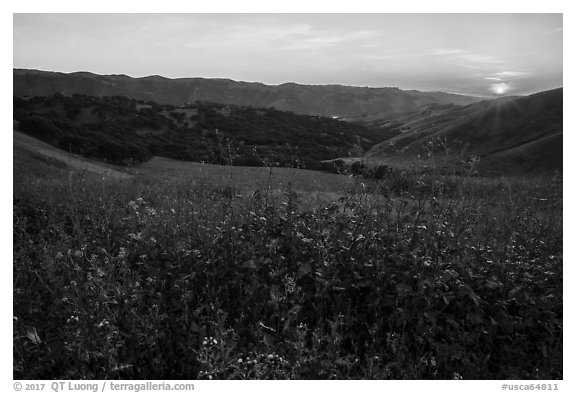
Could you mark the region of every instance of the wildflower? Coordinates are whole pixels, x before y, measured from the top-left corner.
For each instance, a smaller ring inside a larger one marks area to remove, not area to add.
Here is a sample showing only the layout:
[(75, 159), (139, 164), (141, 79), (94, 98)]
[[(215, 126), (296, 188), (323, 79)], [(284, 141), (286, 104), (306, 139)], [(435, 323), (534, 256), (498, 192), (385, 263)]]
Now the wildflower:
[(286, 291), (289, 293), (293, 293), (296, 289), (296, 285), (295, 281), (292, 277), (288, 276), (287, 275), (285, 282)]
[(74, 252), (74, 256), (78, 257), (82, 257), (83, 256), (83, 252), (79, 250), (77, 250)]
[(238, 363), (242, 363), (243, 362), (242, 358), (239, 358), (238, 361)]
[(71, 317), (67, 319), (67, 323), (76, 322), (80, 321), (79, 320), (78, 316), (75, 315), (71, 315), (73, 316), (69, 316)]
[(97, 326), (97, 328), (101, 328), (109, 324), (109, 322), (105, 319), (101, 321)]
[(203, 340), (202, 344), (205, 346), (209, 343), (205, 340)]
[(142, 233), (140, 232), (136, 233), (138, 234), (131, 233), (129, 234), (129, 238), (134, 239), (132, 240), (136, 240), (138, 241), (142, 239)]
[(63, 258), (64, 256), (62, 252), (59, 252), (57, 253), (55, 258), (58, 259), (58, 260)]
[(126, 257), (126, 249), (124, 247), (120, 247), (118, 255), (118, 258), (123, 259)]

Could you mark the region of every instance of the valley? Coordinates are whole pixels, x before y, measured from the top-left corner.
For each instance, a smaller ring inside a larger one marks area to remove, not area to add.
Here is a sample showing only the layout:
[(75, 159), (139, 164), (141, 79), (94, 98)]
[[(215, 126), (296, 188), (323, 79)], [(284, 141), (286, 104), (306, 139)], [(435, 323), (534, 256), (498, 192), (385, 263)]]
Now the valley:
[[(155, 155), (188, 161), (230, 165), (295, 167), (341, 173), (346, 171), (342, 164), (360, 160), (370, 165), (385, 165), (399, 169), (438, 170), (443, 173), (462, 173), (465, 167), (485, 176), (537, 174), (562, 170), (562, 88), (521, 97), (507, 97), (491, 100), (461, 99), (447, 95), (391, 89), (386, 97), (388, 104), (377, 103), (381, 111), (368, 112), (363, 105), (348, 110), (350, 114), (336, 118), (298, 114), (308, 112), (294, 107), (285, 107), (293, 111), (279, 110), (267, 102), (243, 100), (230, 101), (231, 94), (214, 87), (221, 95), (201, 95), (194, 98), (212, 99), (218, 102), (197, 101), (177, 104), (163, 104), (119, 96), (99, 96), (114, 93), (130, 95), (129, 91), (142, 92), (142, 87), (124, 91), (121, 83), (115, 91), (92, 88), (76, 80), (81, 77), (100, 83), (108, 78), (126, 80), (138, 86), (133, 79), (81, 73), (56, 75), (30, 70), (14, 70), (15, 92), (15, 119), (22, 120), (32, 133), (39, 126), (53, 130), (54, 135), (44, 137), (46, 141), (82, 155), (120, 164), (145, 162)], [(43, 98), (21, 95), (36, 92), (22, 87), (27, 83), (65, 92)], [(316, 95), (298, 95), (299, 105), (313, 108)], [(341, 86), (348, 99), (339, 102), (356, 102), (355, 93), (359, 88)], [(317, 89), (338, 89), (338, 86), (305, 86), (293, 85), (293, 89), (305, 91)], [(150, 77), (153, 81), (175, 83), (179, 80)], [(202, 80), (205, 85), (224, 83), (220, 80)], [(402, 94), (420, 97), (415, 101), (408, 101)], [(186, 85), (185, 91), (196, 92), (197, 88)], [(319, 110), (311, 113), (336, 113)], [(156, 100), (162, 101), (161, 96), (155, 95)], [(110, 81), (106, 86), (117, 86)], [(256, 97), (251, 92), (246, 97)]]

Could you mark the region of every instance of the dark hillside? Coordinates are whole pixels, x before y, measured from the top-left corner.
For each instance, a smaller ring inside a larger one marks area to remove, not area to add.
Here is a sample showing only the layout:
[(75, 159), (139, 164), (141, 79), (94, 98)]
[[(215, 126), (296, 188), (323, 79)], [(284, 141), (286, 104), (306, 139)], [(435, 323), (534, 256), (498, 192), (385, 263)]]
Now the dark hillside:
[(317, 116), (299, 115), (270, 108), (241, 107), (222, 104), (199, 102), (178, 107), (134, 100), (119, 96), (101, 97), (78, 95), (71, 97), (58, 94), (51, 97), (14, 98), (14, 119), (20, 121), (20, 127), (22, 131), (68, 151), (88, 157), (99, 158), (111, 163), (129, 165), (149, 160), (154, 155), (182, 160), (223, 164), (258, 166), (268, 165), (305, 167), (311, 169), (324, 169), (335, 170), (334, 165), (321, 162), (344, 156), (356, 155), (386, 138), (386, 133), (368, 129), (364, 126)]

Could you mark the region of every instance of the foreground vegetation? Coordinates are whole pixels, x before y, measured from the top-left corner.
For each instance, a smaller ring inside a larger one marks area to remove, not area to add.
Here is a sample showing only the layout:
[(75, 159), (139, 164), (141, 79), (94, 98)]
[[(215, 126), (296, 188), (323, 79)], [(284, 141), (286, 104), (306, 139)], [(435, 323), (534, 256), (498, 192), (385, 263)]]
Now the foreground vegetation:
[(262, 187), (253, 190), (239, 189), (225, 178), (219, 184), (194, 176), (153, 177), (141, 172), (131, 180), (113, 181), (27, 159), (14, 167), (14, 379), (104, 379), (343, 378), (416, 379), (562, 379), (562, 218), (561, 179), (469, 179), (405, 173), (385, 175), (382, 180), (360, 179), (336, 199), (296, 189), (289, 184), (278, 190)]

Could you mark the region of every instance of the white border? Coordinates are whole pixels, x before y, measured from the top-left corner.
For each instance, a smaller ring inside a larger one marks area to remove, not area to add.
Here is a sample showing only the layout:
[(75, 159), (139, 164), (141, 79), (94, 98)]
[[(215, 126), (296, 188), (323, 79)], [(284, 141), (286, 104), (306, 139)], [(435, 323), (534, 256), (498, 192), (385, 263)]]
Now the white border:
[[(238, 13), (290, 12), (379, 13), (445, 13), (564, 13), (564, 57), (565, 115), (564, 166), (564, 206), (565, 282), (569, 284), (574, 276), (574, 238), (571, 224), (575, 219), (574, 188), (573, 163), (570, 148), (576, 146), (574, 139), (574, 127), (572, 81), (572, 69), (574, 71), (572, 30), (575, 23), (573, 2), (553, 0), (541, 1), (520, 1), (486, 0), (474, 3), (454, 0), (421, 0), (382, 2), (372, 0), (330, 1), (293, 0), (281, 3), (249, 0), (214, 0), (202, 2), (185, 1), (123, 2), (108, 0), (90, 2), (53, 0), (49, 1), (32, 0), (20, 1), (9, 0), (2, 3), (2, 17), (1, 21), (3, 52), (8, 56), (12, 55), (13, 13), (91, 12), (144, 12), (148, 13), (165, 12), (187, 12), (204, 13), (215, 12)], [(9, 182), (10, 190), (2, 193), (2, 205), (0, 221), (2, 226), (2, 259), (0, 275), (2, 292), (2, 337), (0, 341), (2, 386), (6, 392), (12, 391), (12, 221), (11, 213), (12, 169), (12, 134), (8, 128), (11, 124), (12, 98), (9, 94), (12, 86), (12, 61), (5, 61), (2, 76), (5, 91), (2, 97), (3, 118), (6, 126), (1, 139), (4, 182)], [(206, 382), (196, 382), (196, 391), (214, 391), (249, 390), (253, 392), (292, 392), (296, 389), (325, 390), (345, 392), (355, 389), (371, 391), (429, 390), (443, 392), (492, 392), (501, 391), (502, 381), (289, 381), (279, 382), (257, 381), (231, 382), (222, 381)], [(564, 381), (549, 381), (560, 385), (560, 392), (576, 391), (575, 376), (572, 358), (574, 351), (574, 315), (573, 306), (574, 292), (571, 285), (567, 285), (565, 290), (564, 339)]]

